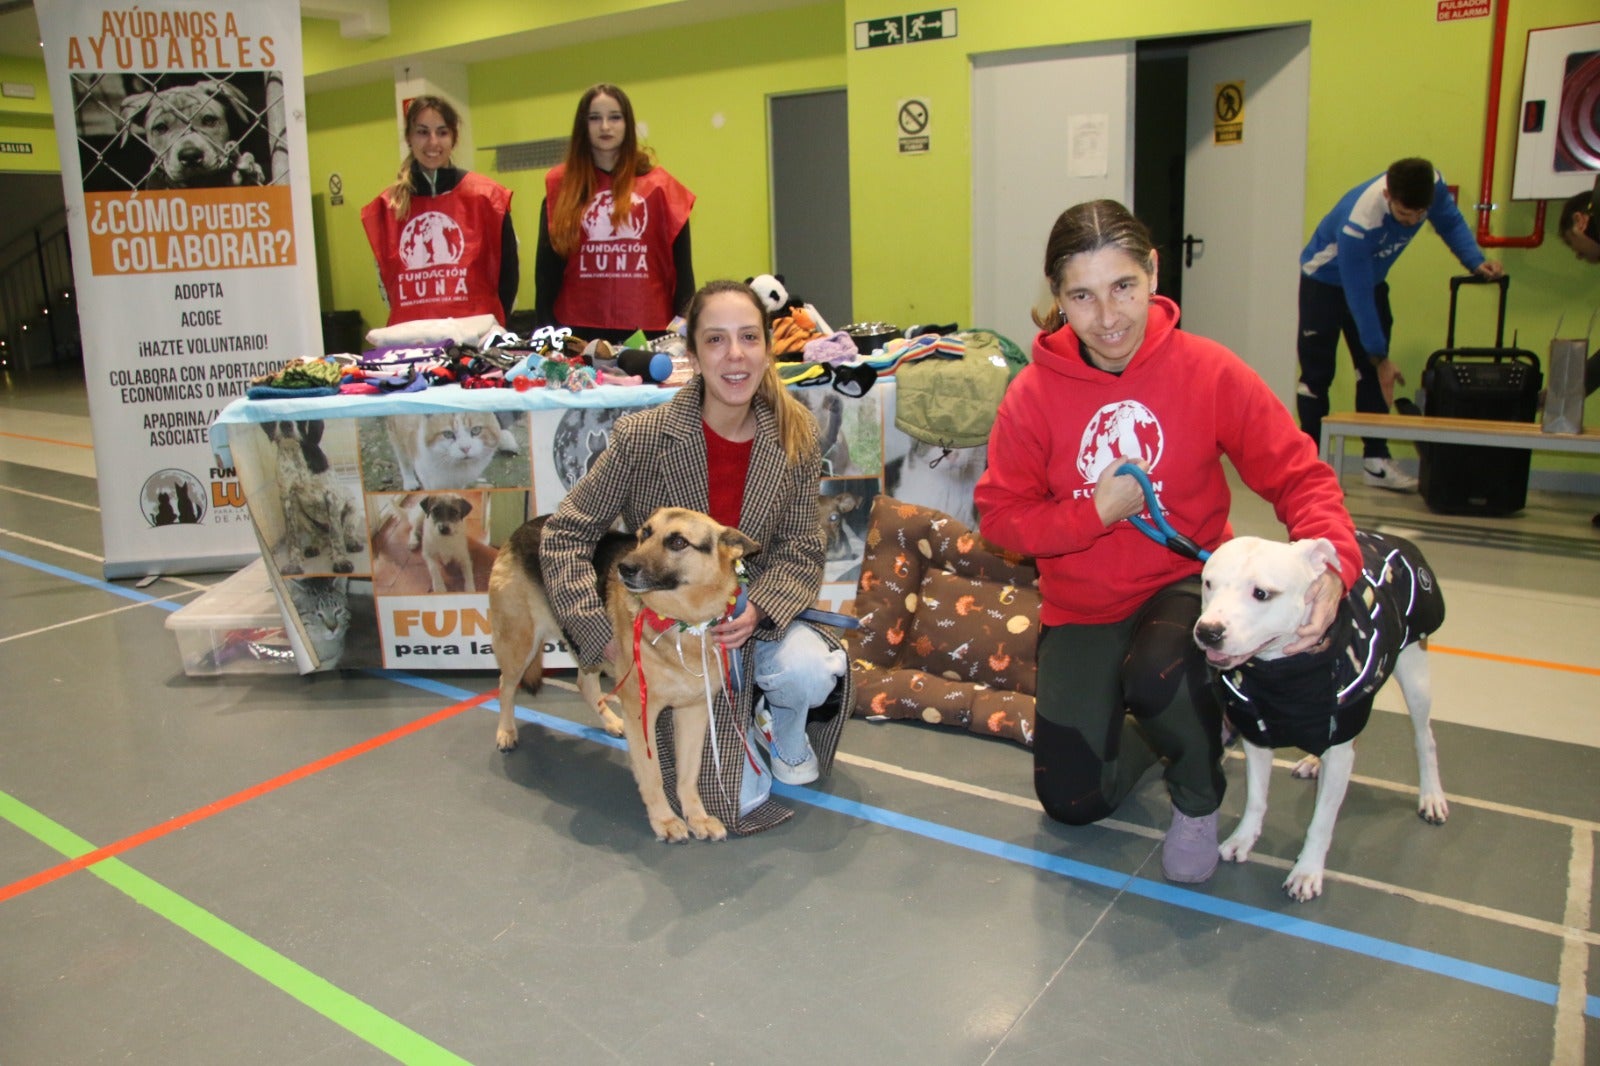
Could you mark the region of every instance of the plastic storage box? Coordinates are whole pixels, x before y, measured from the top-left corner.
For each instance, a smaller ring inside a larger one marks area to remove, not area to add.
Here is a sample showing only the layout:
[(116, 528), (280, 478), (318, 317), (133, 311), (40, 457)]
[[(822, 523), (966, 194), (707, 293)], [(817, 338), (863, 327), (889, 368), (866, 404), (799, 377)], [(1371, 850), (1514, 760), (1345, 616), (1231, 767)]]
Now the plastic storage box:
[(177, 639), (185, 673), (190, 676), (213, 676), (243, 674), (274, 674), (297, 675), (297, 666), (285, 632), (282, 615), (263, 562), (259, 558), (168, 617), (165, 624)]

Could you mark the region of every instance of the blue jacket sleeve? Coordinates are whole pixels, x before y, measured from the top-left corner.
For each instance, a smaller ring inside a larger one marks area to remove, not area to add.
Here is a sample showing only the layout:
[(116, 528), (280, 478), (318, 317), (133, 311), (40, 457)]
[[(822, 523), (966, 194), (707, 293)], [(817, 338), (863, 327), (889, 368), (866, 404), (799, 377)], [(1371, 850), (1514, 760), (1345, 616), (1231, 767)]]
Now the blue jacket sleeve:
[(1356, 324), (1362, 345), (1371, 359), (1375, 361), (1387, 356), (1388, 340), (1383, 332), (1376, 305), (1374, 293), (1375, 284), (1371, 250), (1373, 242), (1371, 235), (1358, 230), (1352, 234), (1352, 227), (1348, 222), (1340, 230), (1337, 240), (1337, 255), (1341, 284), (1347, 305)]
[(1433, 202), (1429, 210), (1428, 217), (1432, 226), (1467, 271), (1472, 272), (1485, 261), (1485, 256), (1477, 244), (1473, 233), (1460, 212), (1444, 181), (1441, 176), (1435, 182)]

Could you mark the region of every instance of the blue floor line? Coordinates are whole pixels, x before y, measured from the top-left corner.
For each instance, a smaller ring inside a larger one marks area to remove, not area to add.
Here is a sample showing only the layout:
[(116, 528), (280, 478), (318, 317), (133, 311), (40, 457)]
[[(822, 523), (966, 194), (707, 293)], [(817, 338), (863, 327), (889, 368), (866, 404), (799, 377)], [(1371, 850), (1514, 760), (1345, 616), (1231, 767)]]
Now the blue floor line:
[[(1181, 908), (1431, 973), (1554, 1007), (1559, 989), (1553, 984), (1464, 960), (1213, 896), (1167, 883), (1134, 877), (1113, 870), (969, 832), (808, 788), (774, 784), (774, 793), (780, 797), (1000, 859)], [(1, 559), (173, 611), (180, 606), (147, 594), (1, 550)], [(610, 736), (601, 729), (519, 706), (515, 714), (521, 721), (625, 750), (625, 741)], [(481, 694), (403, 671), (378, 668), (365, 673), (456, 702)], [(1600, 996), (1586, 995), (1584, 1015), (1600, 1019)], [(497, 713), (495, 705), (484, 708)]]

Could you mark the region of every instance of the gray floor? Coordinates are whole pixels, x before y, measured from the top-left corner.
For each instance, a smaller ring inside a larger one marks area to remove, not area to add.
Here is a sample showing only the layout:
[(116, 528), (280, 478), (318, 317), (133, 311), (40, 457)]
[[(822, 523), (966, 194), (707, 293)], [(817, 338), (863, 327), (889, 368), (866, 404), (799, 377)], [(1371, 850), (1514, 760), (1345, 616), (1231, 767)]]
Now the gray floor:
[[(1346, 483), (1360, 522), (1409, 532), (1428, 550), (1452, 604), (1433, 657), (1442, 768), (1453, 815), (1440, 829), (1414, 817), (1414, 759), (1395, 690), (1382, 694), (1335, 837), (1325, 897), (1296, 905), (1278, 891), (1309, 814), (1313, 789), (1275, 770), (1274, 802), (1256, 858), (1191, 891), (1161, 881), (1158, 848), (1168, 804), (1153, 781), (1106, 825), (1072, 830), (1044, 819), (1031, 795), (1026, 749), (915, 724), (850, 722), (836, 771), (814, 788), (785, 790), (799, 814), (774, 832), (722, 844), (660, 845), (651, 837), (623, 758), (558, 682), (524, 703), (523, 748), (509, 758), (494, 751), (489, 708), (457, 705), (490, 693), (487, 674), (362, 674), (234, 680), (186, 678), (164, 618), (222, 575), (158, 581), (145, 589), (101, 580), (96, 484), (82, 469), (88, 412), (76, 376), (36, 372), (0, 393), (0, 1063), (664, 1063), (742, 1063), (795, 1058), (835, 1063), (1288, 1062), (1527, 1063), (1600, 1061), (1594, 844), (1600, 801), (1594, 768), (1600, 725), (1600, 534), (1588, 522), (1600, 500), (1539, 494), (1518, 518), (1474, 522), (1429, 515), (1419, 501)], [(1241, 498), (1240, 530), (1270, 532), (1271, 514)], [(1232, 759), (1225, 827), (1242, 807), (1242, 761)]]

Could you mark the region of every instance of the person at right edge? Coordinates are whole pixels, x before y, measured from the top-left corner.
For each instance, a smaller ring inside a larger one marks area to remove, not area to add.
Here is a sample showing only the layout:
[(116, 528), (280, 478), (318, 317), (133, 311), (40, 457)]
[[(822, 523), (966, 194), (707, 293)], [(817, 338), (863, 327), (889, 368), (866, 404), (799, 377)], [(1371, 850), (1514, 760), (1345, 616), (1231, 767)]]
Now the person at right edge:
[[(1343, 334), (1359, 379), (1354, 393), (1357, 412), (1388, 413), (1396, 387), (1406, 381), (1388, 355), (1393, 325), (1386, 274), (1426, 219), (1467, 271), (1491, 281), (1503, 275), (1501, 264), (1486, 260), (1442, 177), (1427, 159), (1407, 158), (1394, 162), (1386, 172), (1348, 191), (1320, 222), (1301, 254), (1298, 348), (1300, 374), (1296, 396), (1300, 425), (1320, 448), (1321, 419), (1330, 412), (1328, 393), (1335, 375), (1338, 338)], [(1364, 438), (1363, 474), (1366, 484), (1398, 491), (1415, 491), (1418, 481), (1394, 465), (1386, 439)]]
[(1147, 509), (1141, 484), (1123, 469), (1128, 463), (1146, 472), (1172, 525), (1208, 551), (1232, 536), (1226, 456), (1247, 486), (1267, 500), (1294, 539), (1327, 538), (1337, 550), (1340, 572), (1326, 571), (1313, 583), (1291, 655), (1319, 644), (1363, 564), (1337, 479), (1264, 380), (1225, 346), (1178, 328), (1178, 305), (1156, 293), (1158, 259), (1148, 229), (1116, 201), (1100, 200), (1071, 207), (1054, 223), (1043, 260), (1053, 302), (1033, 345), (1032, 362), (1017, 375), (1001, 401), (988, 446), (988, 465), (974, 492), (984, 538), (1036, 558), (1041, 598), (1034, 750), (1034, 789), (1048, 816), (1071, 825), (1088, 825), (1110, 815), (1158, 762), (1173, 806), (1162, 848), (1162, 870), (1170, 881), (1197, 883), (1209, 879), (1218, 864), (1217, 812), (1223, 796), (1221, 710), (1192, 630), (1200, 611), (1201, 563), (1154, 542), (1125, 520)]

